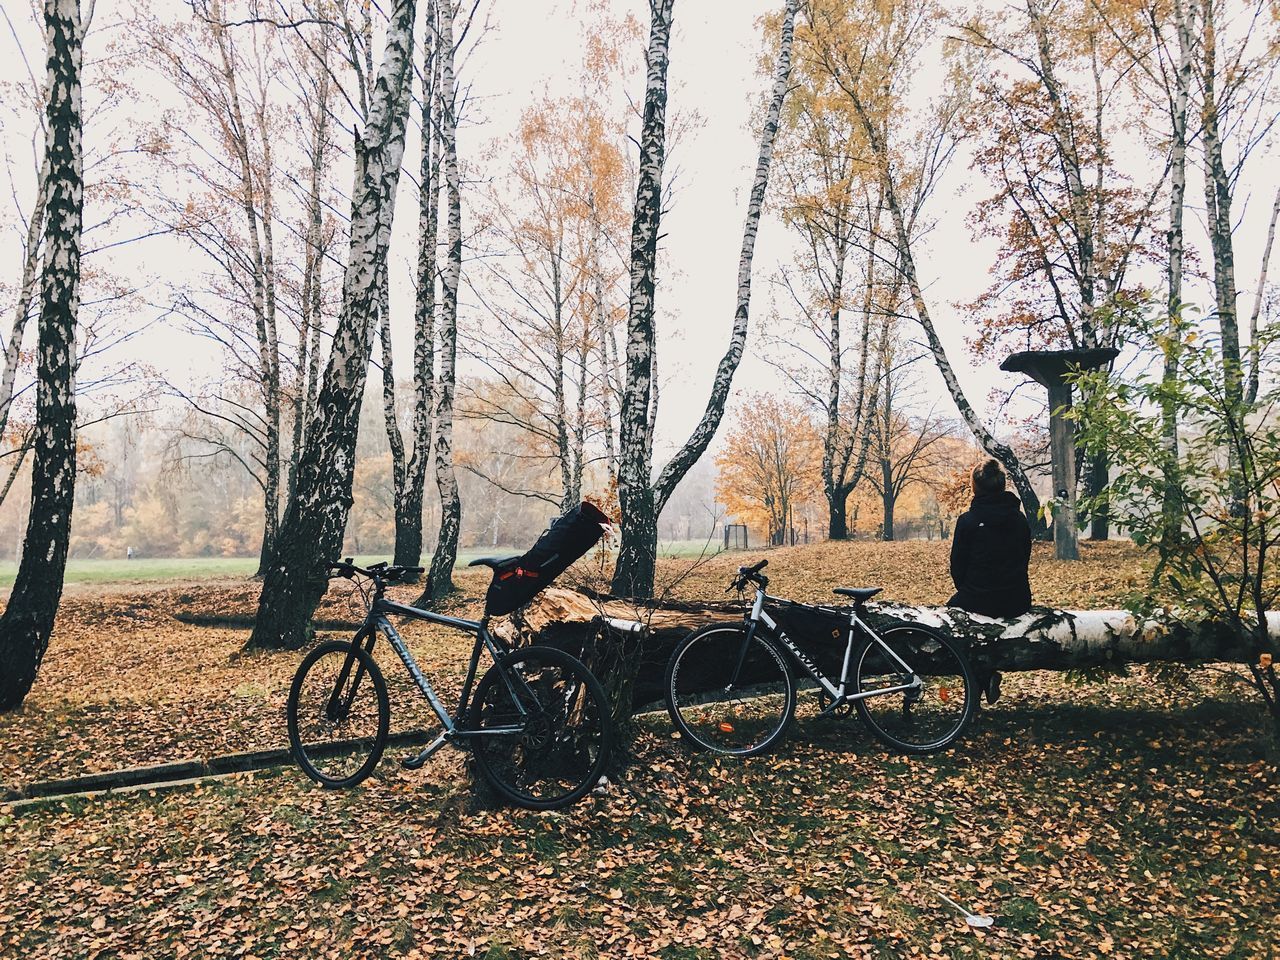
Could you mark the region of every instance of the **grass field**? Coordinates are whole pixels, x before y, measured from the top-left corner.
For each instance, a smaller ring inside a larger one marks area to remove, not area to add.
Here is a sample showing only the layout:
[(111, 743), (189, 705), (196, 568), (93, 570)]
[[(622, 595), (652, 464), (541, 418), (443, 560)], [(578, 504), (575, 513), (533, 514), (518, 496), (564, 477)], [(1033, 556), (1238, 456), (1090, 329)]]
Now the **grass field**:
[[(198, 580), (253, 576), (258, 564), (258, 557), (198, 557), (190, 558), (72, 559), (67, 563), (66, 583), (134, 583), (176, 580)], [(708, 555), (718, 552), (717, 542), (695, 541), (667, 541), (660, 544), (659, 556), (670, 558), (696, 558), (705, 551)], [(460, 550), (457, 563), (462, 566), (479, 556), (515, 554), (523, 552), (524, 547), (499, 546), (485, 548), (474, 547)], [(4, 561), (0, 566), (0, 589), (11, 587), (17, 572), (17, 563)], [(356, 559), (362, 563), (391, 559), (389, 555), (368, 555)]]

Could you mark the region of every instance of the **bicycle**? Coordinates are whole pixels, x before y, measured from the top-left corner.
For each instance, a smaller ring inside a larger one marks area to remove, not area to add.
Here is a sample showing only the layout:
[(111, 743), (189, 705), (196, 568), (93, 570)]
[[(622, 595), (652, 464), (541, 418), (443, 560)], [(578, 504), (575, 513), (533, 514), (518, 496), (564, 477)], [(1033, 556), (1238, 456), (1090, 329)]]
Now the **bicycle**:
[[(665, 680), (666, 702), (672, 721), (684, 737), (701, 748), (725, 755), (750, 756), (766, 752), (786, 734), (797, 708), (797, 683), (791, 664), (796, 662), (816, 685), (822, 716), (853, 706), (872, 733), (887, 746), (910, 755), (944, 750), (962, 734), (976, 710), (977, 687), (970, 665), (953, 640), (922, 624), (895, 625), (878, 634), (867, 624), (865, 603), (883, 588), (835, 588), (834, 593), (851, 598), (852, 606), (843, 610), (797, 604), (766, 594), (765, 560), (751, 567), (741, 567), (727, 590), (743, 596), (748, 585), (755, 585), (755, 597), (740, 623), (720, 623), (701, 628), (682, 640), (669, 659)], [(843, 635), (844, 651), (838, 684), (783, 630), (765, 607), (785, 605), (827, 618), (835, 638)]]
[[(322, 642), (305, 657), (294, 678), (286, 707), (289, 737), (294, 758), (308, 777), (327, 788), (353, 787), (369, 776), (379, 761), (389, 736), (390, 708), (386, 681), (371, 652), (379, 634), (385, 637), (441, 723), (441, 732), (419, 753), (401, 761), (403, 768), (418, 769), (445, 744), (470, 750), (482, 775), (505, 800), (533, 809), (559, 809), (578, 801), (597, 783), (607, 764), (612, 744), (611, 716), (600, 681), (577, 659), (561, 650), (538, 645), (511, 648), (488, 630), (488, 617), (477, 621), (448, 616), (386, 599), (385, 588), (423, 570), (419, 567), (389, 566), (384, 562), (361, 568), (348, 559), (328, 565), (329, 577), (365, 578), (372, 587), (364, 623), (350, 640)], [(448, 712), (390, 620), (391, 614), (441, 625), (476, 635), (466, 676), (455, 712)], [(475, 683), (482, 650), (487, 651), (494, 663)]]

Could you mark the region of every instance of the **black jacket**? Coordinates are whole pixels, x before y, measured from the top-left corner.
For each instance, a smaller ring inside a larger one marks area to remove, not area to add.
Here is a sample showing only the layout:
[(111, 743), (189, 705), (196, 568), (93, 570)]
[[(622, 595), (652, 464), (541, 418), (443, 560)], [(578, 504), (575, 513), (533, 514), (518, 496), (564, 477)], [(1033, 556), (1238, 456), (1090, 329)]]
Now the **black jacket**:
[(980, 494), (973, 499), (970, 509), (958, 518), (954, 530), (950, 565), (951, 575), (957, 591), (949, 603), (972, 612), (997, 617), (1014, 617), (1025, 613), (1032, 603), (1028, 573), (1031, 545), (1030, 527), (1021, 510), (1018, 498), (1011, 492), (1003, 491), (995, 494)]

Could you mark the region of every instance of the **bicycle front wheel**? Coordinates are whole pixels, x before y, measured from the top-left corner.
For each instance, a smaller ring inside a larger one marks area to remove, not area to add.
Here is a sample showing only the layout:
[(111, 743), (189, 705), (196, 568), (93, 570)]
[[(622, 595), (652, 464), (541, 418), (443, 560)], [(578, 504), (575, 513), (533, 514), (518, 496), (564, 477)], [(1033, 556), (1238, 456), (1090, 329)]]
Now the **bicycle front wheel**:
[(579, 660), (557, 649), (535, 645), (514, 650), (502, 657), (481, 679), (471, 706), (467, 734), (478, 769), (495, 790), (510, 802), (532, 809), (558, 809), (577, 802), (599, 781), (609, 759), (612, 743), (612, 725), (607, 699), (597, 679)]
[(857, 655), (854, 678), (856, 694), (870, 694), (855, 700), (856, 710), (873, 734), (888, 746), (903, 753), (922, 754), (944, 749), (959, 737), (971, 719), (976, 707), (976, 685), (967, 659), (952, 640), (928, 628), (912, 625), (889, 628), (881, 636), (882, 644), (873, 639)]
[(361, 782), (372, 772), (383, 752), (389, 732), (390, 710), (386, 682), (372, 655), (352, 641), (331, 641), (318, 646), (305, 657), (293, 680), (286, 709), (289, 738), (293, 756), (308, 777), (328, 788), (351, 787)]
[(757, 631), (748, 641), (745, 627), (740, 624), (720, 624), (697, 630), (680, 643), (669, 660), (665, 684), (668, 709), (672, 720), (682, 735), (700, 748), (726, 755), (751, 756), (767, 751), (784, 736), (795, 712), (796, 688), (785, 654), (770, 640)]

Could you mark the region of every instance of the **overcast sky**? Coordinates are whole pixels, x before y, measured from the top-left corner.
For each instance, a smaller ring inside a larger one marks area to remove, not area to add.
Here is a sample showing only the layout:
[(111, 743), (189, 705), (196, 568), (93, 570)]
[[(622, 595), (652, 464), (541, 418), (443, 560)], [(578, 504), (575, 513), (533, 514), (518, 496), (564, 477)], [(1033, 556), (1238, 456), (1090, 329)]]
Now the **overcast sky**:
[[(778, 6), (777, 0), (682, 0), (676, 4), (670, 72), (673, 110), (696, 110), (702, 121), (679, 145), (673, 158), (680, 174), (672, 208), (663, 223), (666, 264), (659, 289), (660, 365), (663, 387), (659, 443), (668, 447), (683, 440), (700, 415), (713, 372), (731, 327), (745, 199), (756, 158), (757, 131), (749, 128), (751, 110), (769, 83), (758, 71), (761, 51), (759, 15)], [(460, 150), (471, 157), (489, 140), (512, 130), (529, 98), (577, 67), (582, 26), (572, 3), (545, 0), (484, 0), (491, 29), (465, 66), (480, 123), (462, 129)], [(964, 349), (966, 330), (956, 305), (972, 300), (986, 288), (996, 248), (973, 237), (967, 219), (976, 202), (991, 191), (969, 171), (962, 153), (926, 212), (938, 224), (918, 250), (917, 259), (940, 330), (971, 399), (983, 410), (990, 389), (1013, 382), (992, 367), (975, 367)], [(778, 376), (760, 356), (759, 324), (771, 313), (772, 278), (787, 255), (787, 238), (780, 223), (770, 218), (762, 225), (755, 264), (752, 336), (736, 381), (737, 391), (778, 389)], [(1238, 203), (1237, 259), (1243, 310), (1250, 308), (1277, 165), (1259, 154), (1249, 165)], [(177, 378), (204, 376), (217, 366), (211, 350), (178, 327), (155, 326), (133, 347), (142, 357)], [(18, 163), (10, 166), (13, 194), (5, 183), (0, 211), (0, 276), (11, 286), (18, 273), (16, 205), (29, 212), (31, 183)], [(123, 256), (140, 258), (152, 275), (180, 276), (186, 266), (181, 247), (161, 239)], [(38, 68), (42, 58), (41, 40), (21, 0), (3, 0), (22, 43)], [(0, 80), (20, 79), (25, 69), (13, 36), (0, 22)], [(415, 204), (411, 185), (402, 185), (397, 258), (410, 257)], [(397, 354), (409, 361), (407, 289), (398, 291)], [(5, 154), (20, 161), (29, 133), (5, 116)], [(1201, 243), (1200, 183), (1194, 171), (1187, 195), (1192, 206), (1192, 242)], [(95, 43), (115, 29), (112, 0), (99, 0)], [(647, 4), (640, 0), (612, 0), (618, 15), (630, 12), (647, 25)], [(938, 391), (941, 384), (926, 363), (918, 365), (924, 391)], [(1189, 299), (1205, 299), (1204, 287), (1193, 282)], [(637, 76), (633, 98), (642, 97), (642, 80)], [(185, 5), (167, 0), (177, 14)], [(938, 407), (952, 413), (949, 401)]]

